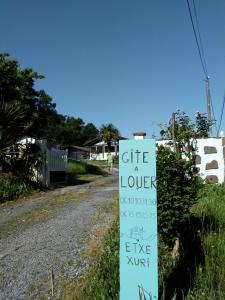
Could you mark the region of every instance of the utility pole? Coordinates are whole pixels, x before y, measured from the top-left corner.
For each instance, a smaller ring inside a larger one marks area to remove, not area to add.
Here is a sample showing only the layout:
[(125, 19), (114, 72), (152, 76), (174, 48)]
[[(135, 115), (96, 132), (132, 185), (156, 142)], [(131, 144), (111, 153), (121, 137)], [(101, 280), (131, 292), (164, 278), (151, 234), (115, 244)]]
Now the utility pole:
[(176, 121), (175, 114), (173, 111), (172, 116), (172, 138), (173, 142), (174, 152), (176, 152)]
[(209, 137), (212, 137), (212, 126), (211, 109), (211, 98), (209, 84), (209, 78), (207, 75), (205, 79), (206, 84), (206, 88), (207, 104), (208, 120), (208, 127), (209, 125), (208, 131)]

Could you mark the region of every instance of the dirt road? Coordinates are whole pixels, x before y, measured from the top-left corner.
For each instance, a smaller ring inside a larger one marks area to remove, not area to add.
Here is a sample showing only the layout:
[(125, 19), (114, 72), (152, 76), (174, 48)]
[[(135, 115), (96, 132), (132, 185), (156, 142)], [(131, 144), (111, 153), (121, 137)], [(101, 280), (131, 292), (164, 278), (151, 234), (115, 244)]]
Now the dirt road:
[(41, 193), (28, 199), (21, 200), (0, 205), (0, 299), (8, 300), (27, 299), (55, 299), (51, 296), (52, 290), (52, 282), (54, 286), (54, 293), (56, 296), (60, 295), (60, 290), (65, 283), (75, 279), (83, 274), (88, 266), (82, 257), (82, 255), (93, 236), (95, 229), (106, 225), (110, 220), (110, 205), (115, 199), (118, 189), (117, 176), (109, 176), (88, 184), (77, 186), (70, 186), (45, 193)]

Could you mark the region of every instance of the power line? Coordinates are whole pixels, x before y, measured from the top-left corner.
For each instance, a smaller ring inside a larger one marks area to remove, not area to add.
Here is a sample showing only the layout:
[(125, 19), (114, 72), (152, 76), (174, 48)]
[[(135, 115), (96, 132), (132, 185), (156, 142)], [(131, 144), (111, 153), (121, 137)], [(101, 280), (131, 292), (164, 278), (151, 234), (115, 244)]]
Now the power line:
[(221, 125), (223, 117), (224, 110), (225, 104), (225, 92), (224, 94), (224, 98), (223, 99), (221, 112), (220, 117), (219, 124), (217, 132), (217, 137), (219, 134), (219, 132), (221, 128)]
[[(213, 103), (211, 98), (211, 94), (209, 84), (209, 77), (208, 75), (206, 62), (205, 58), (203, 45), (201, 36), (199, 23), (195, 4), (195, 0), (192, 0), (193, 7), (195, 19), (195, 24), (193, 18), (190, 4), (189, 0), (187, 0), (188, 9), (191, 22), (195, 38), (200, 59), (203, 71), (205, 75), (207, 99), (208, 113), (209, 130), (209, 134), (211, 137), (212, 133), (212, 129), (211, 110), (212, 110), (213, 119), (216, 130), (218, 133), (218, 131), (214, 110)], [(197, 28), (197, 33), (196, 30), (196, 26)]]
[[(211, 104), (213, 119), (214, 123), (217, 134), (218, 137), (218, 129), (216, 120), (215, 116), (214, 109), (211, 97), (210, 100), (211, 98)], [(212, 123), (211, 127), (213, 125)]]
[(193, 19), (190, 5), (189, 0), (186, 0), (187, 2), (189, 14), (193, 30), (196, 42), (199, 55), (201, 63), (203, 70), (204, 73), (207, 78), (208, 76), (208, 75), (206, 67), (204, 63), (200, 47), (197, 35), (195, 28), (194, 22)]
[(199, 38), (199, 42), (201, 50), (202, 57), (206, 72), (208, 75), (207, 68), (207, 67), (204, 53), (202, 40), (200, 32), (200, 28), (198, 19), (197, 12), (195, 4), (195, 0), (192, 0), (194, 9), (194, 13), (196, 22), (197, 29)]
[[(203, 44), (201, 36), (199, 23), (198, 19), (197, 12), (195, 4), (195, 0), (192, 0), (194, 11), (195, 18), (197, 30), (198, 32), (199, 41), (201, 52), (202, 57), (205, 68), (205, 69), (208, 75), (207, 68), (204, 52)], [(218, 136), (218, 131), (217, 124), (215, 116), (213, 102), (210, 94), (211, 105), (213, 117), (214, 124), (215, 124), (217, 134)], [(209, 88), (209, 92), (211, 95), (210, 90), (210, 86)]]

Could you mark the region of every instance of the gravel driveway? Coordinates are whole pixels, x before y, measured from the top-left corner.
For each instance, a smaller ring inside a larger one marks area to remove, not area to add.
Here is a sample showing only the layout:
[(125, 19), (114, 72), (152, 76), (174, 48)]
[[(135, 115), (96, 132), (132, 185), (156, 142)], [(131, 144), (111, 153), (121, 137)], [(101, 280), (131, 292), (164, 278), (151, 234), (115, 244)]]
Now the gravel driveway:
[(106, 226), (110, 219), (110, 209), (104, 209), (114, 201), (118, 191), (118, 180), (117, 176), (110, 176), (108, 177), (99, 179), (89, 184), (67, 187), (44, 193), (40, 193), (27, 199), (20, 200), (15, 202), (10, 202), (0, 205), (0, 299), (10, 299), (14, 300), (19, 299), (54, 299), (51, 295), (52, 291), (52, 286), (54, 286), (54, 295), (59, 296), (63, 284), (81, 276), (87, 268), (87, 263), (83, 260), (82, 255), (93, 235), (94, 230), (102, 226)]

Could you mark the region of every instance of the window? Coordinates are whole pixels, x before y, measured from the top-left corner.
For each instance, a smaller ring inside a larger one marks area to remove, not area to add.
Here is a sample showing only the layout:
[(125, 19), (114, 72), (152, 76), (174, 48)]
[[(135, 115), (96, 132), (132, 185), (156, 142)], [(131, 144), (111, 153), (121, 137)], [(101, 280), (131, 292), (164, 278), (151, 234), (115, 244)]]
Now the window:
[(92, 146), (91, 149), (91, 153), (95, 153), (96, 151), (96, 146)]
[(98, 155), (100, 153), (102, 153), (102, 146), (97, 146), (97, 151)]

